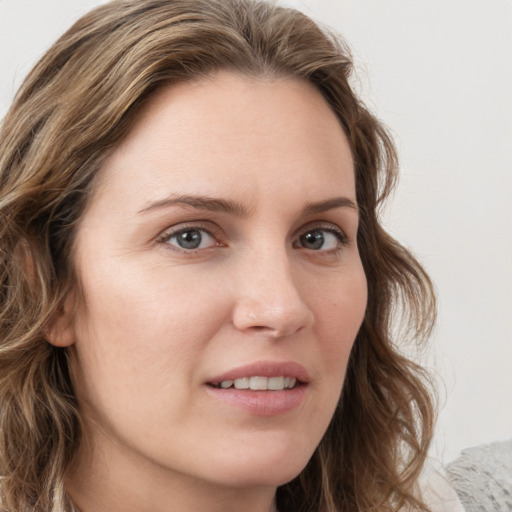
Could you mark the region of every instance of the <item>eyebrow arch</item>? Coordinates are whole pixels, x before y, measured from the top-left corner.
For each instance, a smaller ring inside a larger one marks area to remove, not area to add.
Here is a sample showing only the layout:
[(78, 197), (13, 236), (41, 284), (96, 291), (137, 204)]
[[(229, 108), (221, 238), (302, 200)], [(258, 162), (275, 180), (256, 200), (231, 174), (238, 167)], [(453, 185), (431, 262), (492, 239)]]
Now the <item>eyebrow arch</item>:
[(197, 209), (224, 213), (241, 217), (247, 216), (249, 212), (247, 208), (239, 202), (228, 199), (212, 198), (212, 197), (197, 195), (181, 195), (177, 196), (172, 196), (165, 199), (153, 202), (138, 212), (138, 214), (145, 214), (151, 211), (176, 205), (186, 206), (190, 206)]
[(321, 213), (334, 209), (345, 207), (351, 208), (356, 212), (358, 212), (358, 207), (355, 201), (349, 198), (345, 197), (336, 197), (327, 200), (313, 203), (309, 204), (304, 208), (303, 213), (305, 215), (309, 215)]

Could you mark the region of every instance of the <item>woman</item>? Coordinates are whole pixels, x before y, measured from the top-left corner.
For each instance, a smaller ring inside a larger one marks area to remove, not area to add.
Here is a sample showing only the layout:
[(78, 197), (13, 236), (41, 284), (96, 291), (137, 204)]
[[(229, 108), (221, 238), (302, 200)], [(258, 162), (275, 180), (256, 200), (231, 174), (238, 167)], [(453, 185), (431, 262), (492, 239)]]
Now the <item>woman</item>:
[(296, 11), (245, 0), (130, 0), (108, 3), (82, 18), (51, 48), (26, 79), (2, 125), (0, 174), (1, 248), (0, 463), (3, 510), (160, 511), (304, 511), (427, 510), (416, 485), (432, 435), (433, 409), (425, 373), (400, 354), (391, 333), (397, 316), (401, 315), (407, 337), (420, 342), (431, 329), (435, 309), (431, 283), (417, 261), (380, 227), (377, 210), (394, 186), (397, 156), (384, 128), (363, 106), (348, 84), (352, 64), (346, 46), (323, 33), (311, 20)]

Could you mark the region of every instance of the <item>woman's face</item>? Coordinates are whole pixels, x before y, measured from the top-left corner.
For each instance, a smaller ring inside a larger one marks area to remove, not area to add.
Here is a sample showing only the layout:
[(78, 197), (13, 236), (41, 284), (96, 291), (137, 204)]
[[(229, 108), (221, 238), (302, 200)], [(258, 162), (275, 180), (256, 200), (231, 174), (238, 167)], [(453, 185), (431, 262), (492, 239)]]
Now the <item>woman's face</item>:
[(127, 138), (109, 156), (78, 230), (75, 247), (75, 263), (85, 302), (74, 317), (68, 304), (59, 343), (72, 345), (72, 369), (85, 427), (94, 448), (88, 465), (101, 460), (113, 476), (119, 470), (127, 481), (138, 472), (140, 480), (149, 477), (233, 487), (273, 487), (290, 480), (302, 470), (324, 434), (338, 402), (351, 349), (366, 308), (366, 282), (356, 243), (358, 225), (353, 162), (344, 131), (322, 97), (311, 85), (292, 79), (248, 79), (225, 71), (201, 81), (164, 88), (151, 98)]

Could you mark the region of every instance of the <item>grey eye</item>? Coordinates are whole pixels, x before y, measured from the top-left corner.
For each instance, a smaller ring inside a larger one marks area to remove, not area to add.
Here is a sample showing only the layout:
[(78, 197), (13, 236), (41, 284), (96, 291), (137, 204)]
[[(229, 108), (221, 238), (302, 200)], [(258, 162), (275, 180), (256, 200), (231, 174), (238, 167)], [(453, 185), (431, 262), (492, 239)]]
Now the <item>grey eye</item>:
[(322, 230), (316, 230), (303, 234), (300, 238), (300, 242), (303, 247), (308, 249), (317, 250), (321, 249), (324, 243), (324, 234)]
[(211, 234), (202, 229), (195, 229), (187, 228), (176, 233), (169, 237), (168, 242), (170, 245), (174, 245), (182, 249), (190, 250), (200, 249), (215, 246), (215, 240)]
[(299, 241), (302, 248), (318, 251), (319, 250), (327, 250), (325, 251), (336, 249), (342, 243), (341, 236), (337, 233), (327, 229), (314, 229), (301, 235)]

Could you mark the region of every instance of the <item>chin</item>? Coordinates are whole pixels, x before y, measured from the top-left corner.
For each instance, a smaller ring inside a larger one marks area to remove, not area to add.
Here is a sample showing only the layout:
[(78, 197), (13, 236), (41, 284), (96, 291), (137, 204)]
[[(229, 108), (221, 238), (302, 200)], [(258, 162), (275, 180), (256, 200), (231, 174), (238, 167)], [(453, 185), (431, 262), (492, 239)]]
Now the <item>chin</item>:
[(305, 464), (298, 467), (292, 467), (287, 464), (283, 464), (283, 467), (277, 468), (271, 468), (267, 467), (260, 471), (254, 470), (235, 474), (230, 474), (223, 483), (226, 487), (235, 488), (276, 488), (285, 484), (297, 477), (304, 468)]
[(260, 453), (259, 456), (244, 457), (236, 461), (233, 461), (225, 466), (224, 471), (218, 466), (216, 476), (223, 475), (226, 481), (230, 482), (229, 486), (236, 487), (277, 487), (285, 484), (297, 477), (306, 466), (313, 453), (298, 453), (297, 449), (288, 453), (279, 452), (266, 455)]

